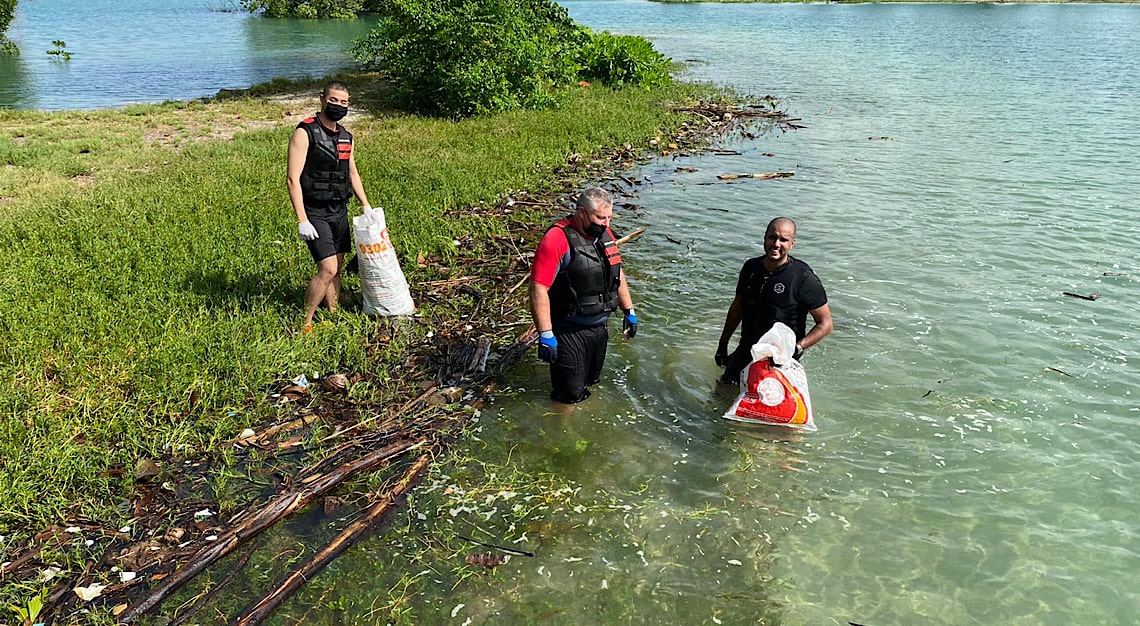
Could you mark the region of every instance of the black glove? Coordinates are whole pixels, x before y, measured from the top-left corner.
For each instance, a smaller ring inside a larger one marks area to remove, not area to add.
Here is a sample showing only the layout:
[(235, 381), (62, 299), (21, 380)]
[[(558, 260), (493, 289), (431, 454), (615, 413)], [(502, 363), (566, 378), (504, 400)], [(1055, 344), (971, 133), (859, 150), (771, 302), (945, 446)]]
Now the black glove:
[(557, 361), (558, 351), (558, 343), (556, 338), (550, 330), (540, 334), (538, 346), (538, 355), (541, 360), (547, 363), (553, 363)]
[(793, 355), (793, 359), (800, 361), (804, 353), (804, 349), (797, 342)]
[(724, 346), (718, 346), (717, 350), (714, 357), (714, 360), (717, 366), (721, 367), (725, 367), (728, 362), (728, 357), (727, 348)]
[(622, 331), (628, 338), (632, 338), (636, 335), (638, 327), (638, 320), (633, 308), (626, 311), (625, 312), (622, 325)]

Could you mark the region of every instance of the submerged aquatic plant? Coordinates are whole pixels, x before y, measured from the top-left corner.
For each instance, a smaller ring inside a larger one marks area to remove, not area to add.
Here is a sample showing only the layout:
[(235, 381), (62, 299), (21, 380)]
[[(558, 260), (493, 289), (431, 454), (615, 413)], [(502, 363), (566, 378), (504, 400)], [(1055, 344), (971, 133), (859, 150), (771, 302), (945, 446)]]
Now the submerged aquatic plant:
[(58, 59), (65, 61), (71, 61), (72, 53), (66, 50), (66, 42), (62, 40), (54, 40), (52, 43), (54, 47), (46, 51), (46, 54), (53, 56)]

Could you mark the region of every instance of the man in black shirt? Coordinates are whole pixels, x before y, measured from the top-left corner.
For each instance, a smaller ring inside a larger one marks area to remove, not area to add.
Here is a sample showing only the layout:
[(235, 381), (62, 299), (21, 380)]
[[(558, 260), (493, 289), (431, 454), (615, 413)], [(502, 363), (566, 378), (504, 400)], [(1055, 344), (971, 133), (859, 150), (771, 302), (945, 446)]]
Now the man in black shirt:
[[(764, 239), (764, 256), (747, 260), (740, 273), (734, 299), (728, 311), (715, 357), (717, 365), (726, 367), (720, 382), (739, 383), (740, 374), (751, 362), (751, 346), (778, 321), (793, 329), (797, 339), (795, 358), (799, 359), (805, 349), (819, 342), (832, 331), (832, 320), (825, 291), (819, 279), (807, 264), (789, 254), (795, 243), (796, 225), (790, 218), (777, 217), (768, 224)], [(740, 344), (732, 353), (728, 353), (728, 342), (743, 321)], [(809, 312), (815, 322), (809, 333), (806, 329), (806, 318)]]

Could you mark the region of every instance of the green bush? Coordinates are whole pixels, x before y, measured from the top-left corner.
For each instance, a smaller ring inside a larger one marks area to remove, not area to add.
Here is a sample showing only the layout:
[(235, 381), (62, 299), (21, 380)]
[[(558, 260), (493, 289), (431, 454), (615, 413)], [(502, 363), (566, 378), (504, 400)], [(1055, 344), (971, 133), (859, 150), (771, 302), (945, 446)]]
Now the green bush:
[[(319, 18), (338, 19), (348, 19), (355, 18), (364, 8), (364, 0), (242, 0), (242, 6), (249, 12), (262, 12), (265, 17), (315, 19)], [(372, 5), (378, 4), (372, 1)]]
[(17, 54), (18, 50), (13, 42), (7, 39), (6, 34), (8, 28), (13, 19), (17, 3), (17, 0), (0, 0), (0, 54)]
[(377, 29), (354, 45), (354, 55), (365, 67), (385, 71), (402, 103), (418, 111), (455, 117), (521, 108), (538, 108), (554, 103), (556, 89), (578, 79), (577, 49), (589, 40), (589, 33), (571, 20), (565, 9), (549, 0), (391, 0)]
[(584, 80), (598, 82), (614, 87), (633, 85), (649, 88), (667, 85), (671, 81), (670, 60), (656, 50), (648, 40), (637, 36), (614, 35), (606, 32), (592, 34), (590, 40), (579, 50), (579, 61), (582, 67), (581, 76)]

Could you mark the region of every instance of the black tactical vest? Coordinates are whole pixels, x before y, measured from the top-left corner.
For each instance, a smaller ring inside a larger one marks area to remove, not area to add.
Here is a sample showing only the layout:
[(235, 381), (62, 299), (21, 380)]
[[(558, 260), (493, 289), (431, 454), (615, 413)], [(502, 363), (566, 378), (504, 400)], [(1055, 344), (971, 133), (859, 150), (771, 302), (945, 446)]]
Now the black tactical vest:
[(300, 184), (305, 204), (317, 205), (343, 202), (350, 198), (352, 194), (349, 172), (353, 141), (351, 133), (338, 125), (338, 132), (334, 134), (323, 128), (315, 116), (297, 124), (299, 128), (305, 128), (309, 138), (309, 146), (305, 164), (300, 177)]
[(620, 285), (621, 259), (618, 247), (608, 230), (597, 241), (590, 241), (579, 233), (573, 226), (562, 227), (571, 250), (571, 263), (565, 271), (559, 272), (549, 291), (552, 319), (562, 319), (579, 316), (583, 317), (594, 316), (616, 310), (619, 304), (618, 291)]

